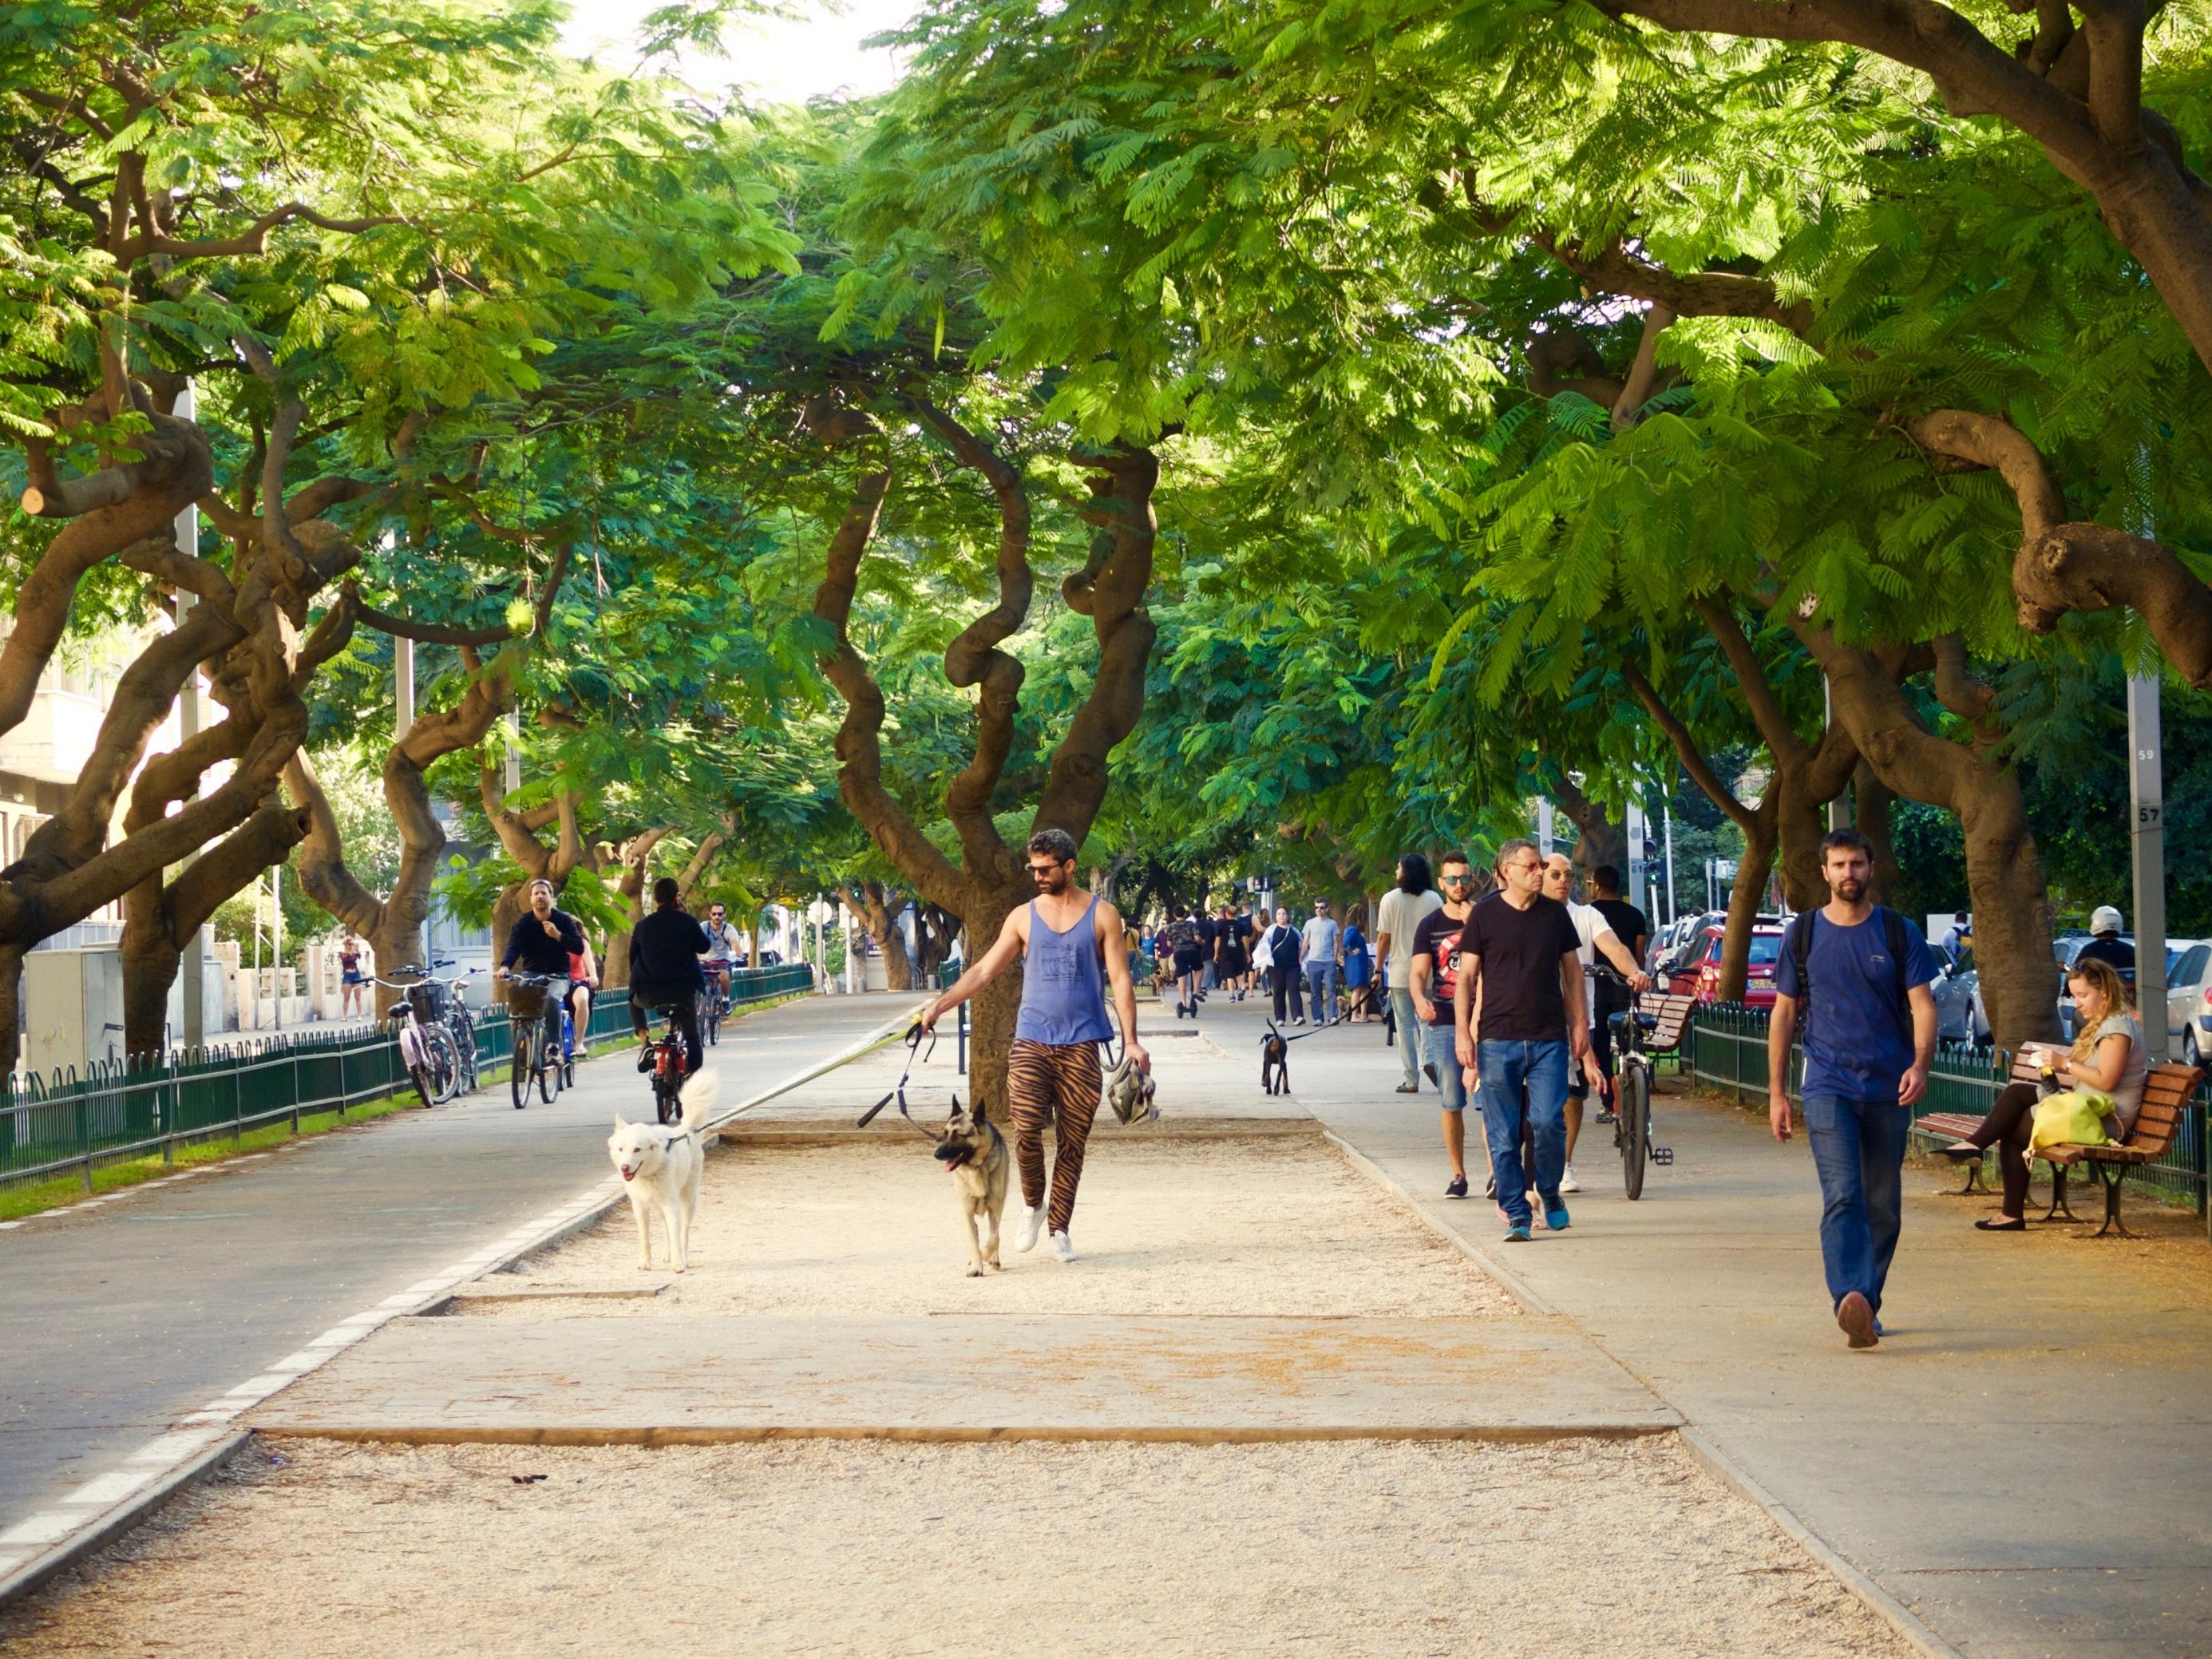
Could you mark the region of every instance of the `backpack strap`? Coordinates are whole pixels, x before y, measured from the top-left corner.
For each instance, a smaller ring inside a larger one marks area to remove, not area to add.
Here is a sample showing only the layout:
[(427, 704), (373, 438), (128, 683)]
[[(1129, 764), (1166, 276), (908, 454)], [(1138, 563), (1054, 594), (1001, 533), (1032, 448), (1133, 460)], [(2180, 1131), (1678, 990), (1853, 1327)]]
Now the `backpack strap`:
[(1900, 914), (1887, 906), (1877, 907), (1884, 927), (1886, 942), (1893, 959), (1894, 981), (1893, 988), (1895, 1004), (1901, 1016), (1909, 1007), (1906, 974), (1907, 939), (1905, 921)]
[(1784, 944), (1793, 962), (1800, 990), (1798, 999), (1801, 1023), (1809, 1009), (1812, 988), (1808, 966), (1811, 940), (1812, 922), (1818, 910), (1808, 909), (1800, 912), (1791, 921)]

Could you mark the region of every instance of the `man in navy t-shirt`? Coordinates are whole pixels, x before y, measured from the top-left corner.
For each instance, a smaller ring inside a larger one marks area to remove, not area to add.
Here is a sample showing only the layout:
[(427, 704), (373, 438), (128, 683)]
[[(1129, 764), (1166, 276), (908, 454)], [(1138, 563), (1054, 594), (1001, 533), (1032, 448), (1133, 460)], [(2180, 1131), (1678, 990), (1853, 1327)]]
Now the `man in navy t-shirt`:
[(1787, 1142), (1792, 1129), (1786, 1076), (1793, 1035), (1802, 1012), (1805, 1065), (1802, 1089), (1806, 1122), (1825, 1202), (1820, 1230), (1825, 1272), (1838, 1323), (1855, 1348), (1875, 1346), (1883, 1285), (1901, 1231), (1901, 1168), (1911, 1121), (1911, 1108), (1925, 1091), (1936, 1035), (1936, 1010), (1929, 986), (1937, 974), (1934, 957), (1919, 930), (1904, 918), (1872, 904), (1866, 895), (1872, 868), (1872, 846), (1859, 830), (1840, 828), (1824, 837), (1820, 856), (1832, 900), (1794, 920), (1782, 944), (1770, 1036), (1770, 1120), (1777, 1140)]

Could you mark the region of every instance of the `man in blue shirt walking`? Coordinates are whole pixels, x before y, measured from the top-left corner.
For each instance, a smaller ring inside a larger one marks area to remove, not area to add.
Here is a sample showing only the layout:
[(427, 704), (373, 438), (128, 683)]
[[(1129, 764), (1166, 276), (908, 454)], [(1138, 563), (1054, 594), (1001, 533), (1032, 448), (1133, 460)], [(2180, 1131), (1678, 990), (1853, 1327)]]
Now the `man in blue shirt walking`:
[(1782, 944), (1770, 1036), (1770, 1121), (1777, 1140), (1787, 1143), (1792, 1132), (1787, 1074), (1793, 1034), (1802, 1014), (1805, 1063), (1802, 1090), (1805, 1119), (1825, 1202), (1820, 1227), (1824, 1268), (1838, 1322), (1854, 1349), (1876, 1345), (1883, 1287), (1901, 1229), (1901, 1170), (1915, 1103), (1925, 1091), (1936, 1036), (1936, 1009), (1929, 987), (1937, 970), (1920, 930), (1866, 896), (1873, 864), (1871, 842), (1856, 829), (1838, 829), (1821, 845), (1822, 870), (1832, 896), (1828, 904), (1795, 918)]

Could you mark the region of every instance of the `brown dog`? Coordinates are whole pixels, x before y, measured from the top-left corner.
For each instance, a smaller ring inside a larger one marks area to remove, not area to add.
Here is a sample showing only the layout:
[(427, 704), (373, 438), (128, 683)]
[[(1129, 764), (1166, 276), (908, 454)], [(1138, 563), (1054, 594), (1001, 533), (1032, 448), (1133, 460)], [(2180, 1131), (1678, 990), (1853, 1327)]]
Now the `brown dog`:
[(1002, 1271), (1000, 1252), (1001, 1219), (1007, 1196), (1011, 1161), (1006, 1141), (979, 1103), (963, 1108), (956, 1095), (951, 1115), (933, 1152), (954, 1179), (961, 1208), (963, 1231), (969, 1252), (968, 1276), (982, 1277), (986, 1267)]

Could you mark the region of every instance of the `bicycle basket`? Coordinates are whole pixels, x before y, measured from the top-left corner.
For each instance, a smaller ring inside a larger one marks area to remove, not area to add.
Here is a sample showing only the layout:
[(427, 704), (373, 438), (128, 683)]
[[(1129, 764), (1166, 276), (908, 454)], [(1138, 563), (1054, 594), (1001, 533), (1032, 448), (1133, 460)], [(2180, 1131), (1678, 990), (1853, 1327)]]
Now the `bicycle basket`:
[(548, 987), (516, 981), (509, 983), (509, 1012), (512, 1018), (520, 1020), (532, 1019), (543, 1016), (548, 1003)]
[(451, 994), (448, 987), (441, 981), (427, 981), (410, 987), (406, 993), (407, 1000), (417, 1018), (428, 1023), (441, 1023), (447, 1018), (450, 1011)]

